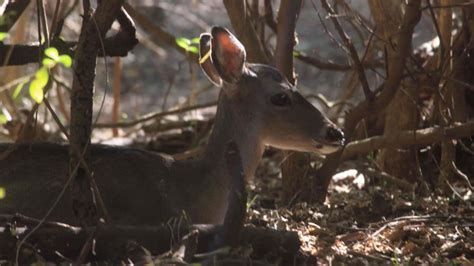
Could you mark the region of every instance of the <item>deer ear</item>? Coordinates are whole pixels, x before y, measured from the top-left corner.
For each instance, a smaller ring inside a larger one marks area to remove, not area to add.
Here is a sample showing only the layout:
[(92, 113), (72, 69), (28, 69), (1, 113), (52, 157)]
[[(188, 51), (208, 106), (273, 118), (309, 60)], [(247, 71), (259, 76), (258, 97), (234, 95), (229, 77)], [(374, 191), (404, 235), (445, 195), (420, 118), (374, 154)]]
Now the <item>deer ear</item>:
[(245, 70), (246, 52), (244, 47), (237, 38), (224, 28), (220, 27), (213, 27), (211, 32), (212, 36), (211, 40), (212, 44), (212, 51), (211, 53), (212, 61), (221, 78), (228, 83), (235, 83), (240, 80)]
[(203, 71), (211, 82), (220, 88), (222, 85), (222, 80), (219, 75), (212, 61), (211, 56), (211, 35), (208, 33), (203, 33), (200, 35), (199, 48), (199, 63)]

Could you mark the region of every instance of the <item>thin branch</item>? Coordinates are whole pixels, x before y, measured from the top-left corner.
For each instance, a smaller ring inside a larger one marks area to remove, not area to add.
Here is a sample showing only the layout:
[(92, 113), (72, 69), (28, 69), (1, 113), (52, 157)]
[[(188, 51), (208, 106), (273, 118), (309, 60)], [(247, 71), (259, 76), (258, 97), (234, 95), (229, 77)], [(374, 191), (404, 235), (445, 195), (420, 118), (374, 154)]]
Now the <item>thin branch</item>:
[(293, 50), (296, 43), (296, 35), (295, 31), (296, 23), (302, 2), (301, 0), (282, 0), (280, 6), (278, 14), (277, 31), (277, 41), (274, 58), (276, 68), (285, 76), (291, 84), (295, 84), (296, 80), (295, 79), (293, 59)]
[(399, 54), (389, 62), (391, 71), (388, 75), (381, 93), (374, 99), (373, 108), (369, 109), (370, 104), (367, 100), (362, 102), (348, 113), (346, 119), (345, 128), (346, 134), (352, 134), (353, 130), (361, 119), (368, 116), (369, 112), (378, 112), (383, 110), (388, 104), (397, 90), (403, 77), (403, 72), (405, 68), (405, 63), (410, 54), (412, 37), (414, 28), (418, 23), (421, 17), (420, 4), (421, 6), (421, 0), (411, 0), (407, 3), (404, 17), (401, 25), (397, 43), (399, 44), (396, 51)]
[[(389, 62), (391, 71), (388, 75), (381, 92), (374, 100), (372, 104), (366, 100), (362, 102), (350, 111), (346, 116), (344, 129), (348, 140), (349, 139), (360, 121), (371, 113), (379, 112), (383, 111), (395, 94), (402, 80), (406, 61), (409, 56), (411, 49), (411, 45), (414, 28), (418, 23), (421, 17), (421, 0), (408, 0), (404, 17), (403, 17), (399, 33), (397, 36), (398, 41), (397, 56)], [(332, 176), (339, 164), (340, 159), (342, 155), (341, 151), (328, 155), (322, 166), (317, 170), (315, 174), (319, 179), (314, 190), (320, 192), (319, 200), (324, 200)]]
[(264, 0), (265, 9), (265, 13), (264, 16), (266, 24), (275, 32), (277, 31), (277, 24), (274, 19), (273, 12), (272, 4), (271, 0)]
[(194, 53), (189, 52), (185, 49), (176, 43), (176, 37), (172, 34), (163, 29), (155, 24), (153, 20), (144, 15), (135, 8), (129, 4), (125, 2), (124, 7), (125, 9), (140, 27), (155, 38), (160, 40), (164, 43), (170, 46), (179, 52), (184, 55), (190, 60), (194, 62), (198, 62), (198, 55)]
[(50, 35), (47, 21), (47, 17), (45, 7), (44, 1), (43, 0), (39, 0), (38, 3), (39, 4), (38, 8), (40, 11), (40, 17), (42, 25), (43, 32), (44, 36), (43, 35), (46, 44), (46, 48), (50, 46)]
[(370, 153), (369, 152), (384, 148), (402, 149), (413, 145), (420, 146), (425, 146), (445, 140), (449, 140), (470, 137), (474, 135), (474, 121), (469, 122), (448, 127), (435, 127), (417, 130), (403, 131), (397, 135), (388, 137), (386, 136), (377, 136), (358, 141), (350, 142), (345, 148), (341, 159), (347, 159), (357, 155)]
[(0, 32), (9, 32), (9, 30), (13, 27), (15, 23), (22, 14), (24, 11), (28, 6), (30, 2), (30, 0), (18, 0), (16, 1), (8, 1), (8, 3), (5, 8), (4, 12), (0, 15), (3, 18), (1, 23), (0, 24)]
[(472, 1), (468, 2), (456, 4), (444, 5), (428, 5), (424, 7), (421, 8), (423, 12), (424, 11), (427, 9), (431, 9), (429, 8), (435, 9), (450, 8), (454, 8), (461, 7), (461, 8), (465, 7), (469, 7), (474, 5), (474, 2)]
[(204, 108), (216, 106), (218, 101), (214, 101), (208, 103), (195, 105), (186, 107), (179, 109), (162, 112), (157, 112), (148, 114), (141, 117), (135, 120), (125, 122), (117, 123), (99, 123), (95, 125), (95, 128), (106, 128), (121, 127), (123, 128), (132, 127), (138, 124), (154, 119), (160, 118), (165, 116), (172, 115)]
[[(61, 2), (61, 0), (56, 0), (56, 4), (53, 15), (52, 21), (50, 26), (51, 30), (51, 34), (50, 41), (54, 38), (56, 38), (58, 34), (59, 36), (60, 31), (58, 29), (61, 29), (60, 25), (58, 24), (59, 22), (59, 17)], [(58, 30), (58, 32), (56, 31)]]
[(374, 96), (370, 89), (364, 70), (363, 66), (356, 50), (352, 42), (340, 24), (336, 13), (326, 0), (321, 0), (322, 6), (325, 8), (329, 15), (331, 20), (333, 23), (345, 46), (348, 50), (353, 61), (355, 65), (355, 69), (357, 70), (359, 79), (360, 81), (366, 98), (369, 103), (373, 102)]
[(240, 41), (242, 42), (246, 49), (249, 62), (260, 63), (268, 64), (271, 60), (268, 58), (261, 40), (259, 39), (257, 34), (253, 26), (247, 16), (246, 2), (242, 0), (223, 0), (223, 2), (228, 14), (232, 25)]

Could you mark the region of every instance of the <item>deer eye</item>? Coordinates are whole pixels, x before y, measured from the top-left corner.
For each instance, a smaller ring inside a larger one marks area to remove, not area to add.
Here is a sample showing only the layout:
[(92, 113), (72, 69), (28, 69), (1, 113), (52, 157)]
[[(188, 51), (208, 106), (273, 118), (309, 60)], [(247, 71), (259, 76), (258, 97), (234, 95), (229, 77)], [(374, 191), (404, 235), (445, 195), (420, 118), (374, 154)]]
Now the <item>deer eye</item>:
[(271, 98), (271, 103), (277, 106), (289, 106), (291, 105), (291, 101), (289, 97), (286, 93), (280, 93), (273, 95)]

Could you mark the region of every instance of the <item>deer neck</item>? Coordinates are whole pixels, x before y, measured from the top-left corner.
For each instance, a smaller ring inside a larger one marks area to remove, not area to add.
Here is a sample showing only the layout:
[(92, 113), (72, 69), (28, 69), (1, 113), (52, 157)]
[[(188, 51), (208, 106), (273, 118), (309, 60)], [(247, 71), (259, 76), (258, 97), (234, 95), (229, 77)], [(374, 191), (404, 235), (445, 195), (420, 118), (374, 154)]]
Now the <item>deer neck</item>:
[(258, 165), (264, 150), (264, 144), (260, 137), (260, 127), (257, 123), (253, 123), (256, 119), (255, 115), (246, 108), (244, 108), (245, 105), (238, 102), (238, 99), (230, 99), (225, 92), (221, 92), (219, 96), (218, 107), (214, 127), (202, 159), (207, 162), (210, 166), (214, 175), (218, 175), (223, 178), (228, 176), (225, 155), (227, 145), (229, 141), (234, 141), (239, 149), (242, 161), (244, 173), (246, 179), (252, 178)]

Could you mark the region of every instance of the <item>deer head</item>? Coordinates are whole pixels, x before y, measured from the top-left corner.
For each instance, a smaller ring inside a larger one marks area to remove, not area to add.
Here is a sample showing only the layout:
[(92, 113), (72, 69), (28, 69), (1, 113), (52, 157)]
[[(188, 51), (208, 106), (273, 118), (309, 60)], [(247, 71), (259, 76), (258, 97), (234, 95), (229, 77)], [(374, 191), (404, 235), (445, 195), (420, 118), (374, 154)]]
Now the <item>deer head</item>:
[(241, 123), (248, 123), (247, 127), (254, 129), (263, 144), (286, 150), (313, 152), (323, 155), (337, 151), (344, 145), (344, 135), (342, 131), (299, 93), (277, 69), (267, 65), (247, 63), (246, 58), (246, 52), (244, 47), (237, 38), (224, 28), (220, 27), (213, 27), (211, 33), (202, 33), (200, 40), (200, 64), (204, 72), (212, 83), (222, 88), (226, 98), (233, 104), (231, 110)]

